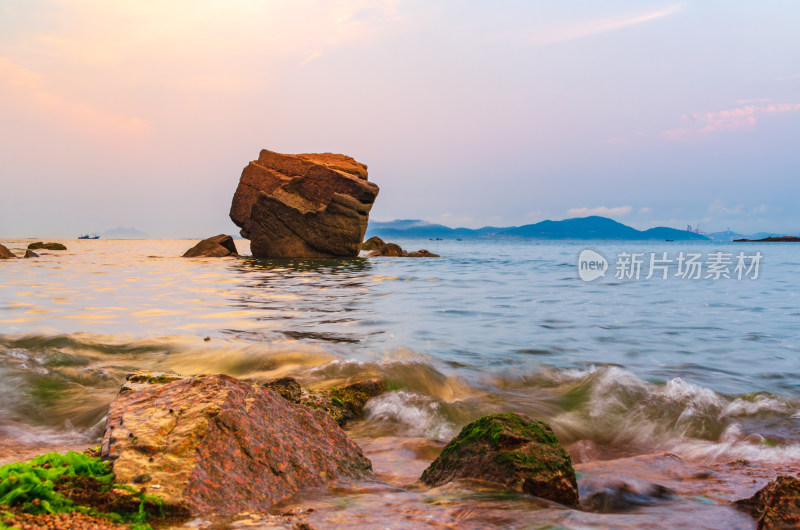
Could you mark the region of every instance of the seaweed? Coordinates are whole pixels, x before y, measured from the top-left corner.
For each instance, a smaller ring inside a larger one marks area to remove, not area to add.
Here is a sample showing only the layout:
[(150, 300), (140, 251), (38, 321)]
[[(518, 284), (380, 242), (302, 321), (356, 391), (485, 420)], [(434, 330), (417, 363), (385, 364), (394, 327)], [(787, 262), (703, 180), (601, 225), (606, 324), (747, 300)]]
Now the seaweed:
[[(8, 507), (8, 511), (0, 514), (0, 528), (6, 527), (1, 520), (8, 519), (15, 511), (35, 515), (69, 513), (75, 512), (104, 518), (116, 523), (126, 523), (139, 530), (151, 527), (146, 523), (150, 516), (147, 506), (155, 506), (163, 517), (163, 502), (156, 496), (146, 494), (130, 486), (114, 483), (114, 475), (108, 463), (95, 456), (70, 451), (64, 454), (52, 452), (42, 455), (26, 462), (16, 462), (0, 467), (0, 506)], [(120, 495), (111, 490), (123, 490), (126, 494)]]

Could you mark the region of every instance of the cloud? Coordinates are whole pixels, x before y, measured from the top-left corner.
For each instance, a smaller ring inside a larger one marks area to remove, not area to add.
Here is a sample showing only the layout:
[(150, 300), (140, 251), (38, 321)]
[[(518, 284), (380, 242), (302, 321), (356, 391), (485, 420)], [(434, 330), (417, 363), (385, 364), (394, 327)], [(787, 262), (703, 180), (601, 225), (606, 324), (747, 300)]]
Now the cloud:
[(703, 135), (726, 130), (738, 130), (751, 128), (757, 123), (757, 116), (765, 114), (780, 114), (800, 111), (800, 103), (783, 103), (766, 105), (747, 105), (717, 112), (710, 112), (703, 114), (685, 114), (681, 117), (683, 121), (688, 122), (693, 125), (685, 128), (667, 130), (664, 134), (668, 139), (677, 139), (694, 135)]
[(50, 88), (53, 84), (43, 75), (28, 69), (5, 57), (0, 56), (0, 93), (6, 101), (12, 101), (17, 105), (31, 109), (49, 118), (55, 118), (69, 123), (71, 128), (87, 130), (98, 133), (114, 132), (131, 133), (141, 133), (147, 131), (147, 124), (138, 117), (103, 109), (93, 105), (67, 97)]
[(574, 208), (567, 210), (567, 215), (576, 217), (595, 216), (603, 216), (607, 217), (614, 216), (624, 216), (630, 214), (633, 209), (632, 206), (626, 206), (612, 207), (600, 206), (593, 208), (584, 207), (578, 208)]
[(649, 207), (643, 207), (638, 210), (638, 213), (643, 214), (651, 213), (652, 211), (653, 210)]
[(675, 14), (682, 9), (681, 4), (675, 4), (665, 8), (644, 13), (621, 15), (592, 20), (569, 26), (564, 26), (540, 33), (534, 40), (534, 44), (550, 44), (580, 39), (594, 35), (616, 31), (628, 27), (648, 22)]
[(788, 76), (782, 76), (775, 79), (778, 81), (795, 80), (800, 79), (800, 73), (796, 73), (798, 74), (786, 75)]
[(708, 208), (709, 214), (716, 215), (738, 215), (744, 213), (745, 209), (745, 206), (741, 204), (731, 207), (726, 206), (722, 200), (718, 199), (710, 204)]

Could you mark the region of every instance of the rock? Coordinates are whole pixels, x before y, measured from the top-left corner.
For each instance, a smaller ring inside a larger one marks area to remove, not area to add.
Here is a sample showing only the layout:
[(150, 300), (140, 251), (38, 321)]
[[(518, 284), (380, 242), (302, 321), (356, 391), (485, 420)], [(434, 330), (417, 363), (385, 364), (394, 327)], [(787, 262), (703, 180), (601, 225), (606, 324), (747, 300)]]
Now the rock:
[(570, 506), (577, 506), (579, 500), (575, 473), (569, 456), (560, 444), (551, 428), (545, 423), (517, 413), (508, 413), (485, 416), (469, 424), (445, 447), (440, 455), (421, 475), (422, 482), (435, 487), (457, 479), (477, 479), (498, 484), (509, 490), (525, 493), (548, 499)]
[(229, 235), (222, 234), (200, 241), (198, 244), (186, 251), (183, 257), (217, 257), (236, 256), (238, 255), (233, 238)]
[(28, 245), (28, 249), (34, 250), (38, 249), (55, 250), (67, 250), (66, 246), (60, 243), (49, 242), (49, 243), (40, 242), (36, 242)]
[(275, 391), (289, 401), (314, 409), (323, 411), (329, 415), (342, 427), (347, 421), (360, 417), (366, 404), (371, 398), (383, 393), (388, 389), (385, 380), (377, 378), (363, 380), (326, 390), (311, 390), (303, 389), (296, 380), (290, 377), (285, 377), (268, 382), (263, 386)]
[(394, 243), (387, 243), (382, 246), (378, 249), (374, 250), (367, 255), (373, 257), (402, 257), (407, 255), (407, 252), (398, 245)]
[(422, 249), (420, 250), (408, 253), (406, 257), (427, 257), (436, 258), (440, 257), (440, 255), (433, 253), (430, 252), (426, 249)]
[(739, 500), (734, 503), (737, 507), (751, 514), (757, 521), (757, 530), (800, 528), (800, 479), (787, 475), (779, 475), (775, 480), (769, 483), (750, 498)]
[(380, 248), (385, 245), (385, 242), (377, 236), (373, 236), (363, 243), (360, 250), (367, 251), (376, 250)]
[(16, 255), (11, 252), (8, 248), (1, 244), (0, 245), (0, 259), (15, 259)]
[(345, 155), (327, 153), (289, 155), (262, 150), (258, 159), (244, 168), (231, 206), (230, 217), (241, 229), (242, 236), (251, 240), (251, 249), (254, 257), (299, 258), (353, 257), (358, 255), (367, 225), (369, 212), (379, 191), (378, 186), (368, 181), (367, 166)]
[(39, 256), (38, 254), (29, 249), (25, 252), (24, 258), (38, 258)]
[[(369, 257), (440, 257), (439, 255), (432, 253), (425, 249), (418, 250), (410, 253), (403, 249), (398, 245), (394, 243), (385, 243), (368, 254)], [(378, 238), (372, 238), (368, 241), (371, 241)]]
[(295, 403), (299, 403), (302, 395), (302, 389), (298, 382), (294, 378), (288, 377), (284, 377), (267, 382), (264, 386), (274, 391), (289, 401)]
[(140, 372), (131, 376), (110, 407), (101, 452), (111, 465), (117, 483), (132, 485), (147, 478), (148, 493), (158, 495), (167, 506), (187, 509), (192, 514), (214, 513), (229, 514), (245, 511), (266, 511), (272, 505), (304, 489), (320, 486), (331, 480), (362, 477), (371, 473), (371, 464), (358, 447), (327, 414), (288, 402), (269, 389), (219, 374), (183, 378), (173, 374), (151, 374)]

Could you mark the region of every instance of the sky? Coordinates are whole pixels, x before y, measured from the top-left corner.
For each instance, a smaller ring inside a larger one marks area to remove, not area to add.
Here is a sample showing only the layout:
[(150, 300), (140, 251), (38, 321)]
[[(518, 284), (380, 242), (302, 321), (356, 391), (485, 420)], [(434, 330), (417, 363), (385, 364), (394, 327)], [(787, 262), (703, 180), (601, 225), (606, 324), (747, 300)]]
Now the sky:
[(0, 237), (71, 237), (121, 226), (134, 227), (156, 237), (201, 237), (238, 231), (227, 216), (242, 168), (264, 148), (285, 153), (342, 152), (369, 166), (370, 179), (382, 188), (371, 214), (374, 220), (422, 219), (454, 226), (509, 226), (597, 214), (637, 227), (699, 225), (705, 231), (800, 233), (800, 148), (800, 1), (623, 1), (255, 0), (0, 0)]

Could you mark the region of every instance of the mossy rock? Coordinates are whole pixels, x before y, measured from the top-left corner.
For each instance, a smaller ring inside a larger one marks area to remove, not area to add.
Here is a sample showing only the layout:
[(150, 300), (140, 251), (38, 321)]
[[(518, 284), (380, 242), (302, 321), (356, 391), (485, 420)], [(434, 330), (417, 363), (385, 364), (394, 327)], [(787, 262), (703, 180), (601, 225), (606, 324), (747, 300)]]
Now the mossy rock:
[(67, 250), (66, 246), (60, 243), (48, 242), (49, 243), (40, 242), (36, 242), (28, 245), (27, 249), (35, 250), (39, 249), (54, 250)]
[(380, 238), (376, 236), (373, 236), (363, 243), (361, 249), (365, 251), (370, 251), (379, 249), (385, 245), (385, 242)]
[(341, 426), (353, 419), (360, 417), (366, 404), (371, 398), (383, 393), (387, 390), (387, 384), (382, 378), (376, 378), (363, 380), (326, 390), (309, 390), (301, 388), (298, 382), (289, 376), (268, 382), (264, 386), (276, 392), (289, 401), (303, 405), (313, 409), (320, 410), (328, 414)]
[(497, 484), (508, 490), (525, 493), (552, 500), (568, 506), (576, 506), (578, 502), (577, 481), (570, 457), (563, 448), (551, 428), (545, 423), (517, 413), (504, 413), (485, 416), (465, 426), (458, 435), (444, 449), (438, 458), (422, 473), (421, 480), (426, 484), (436, 487), (457, 479), (477, 479)]

